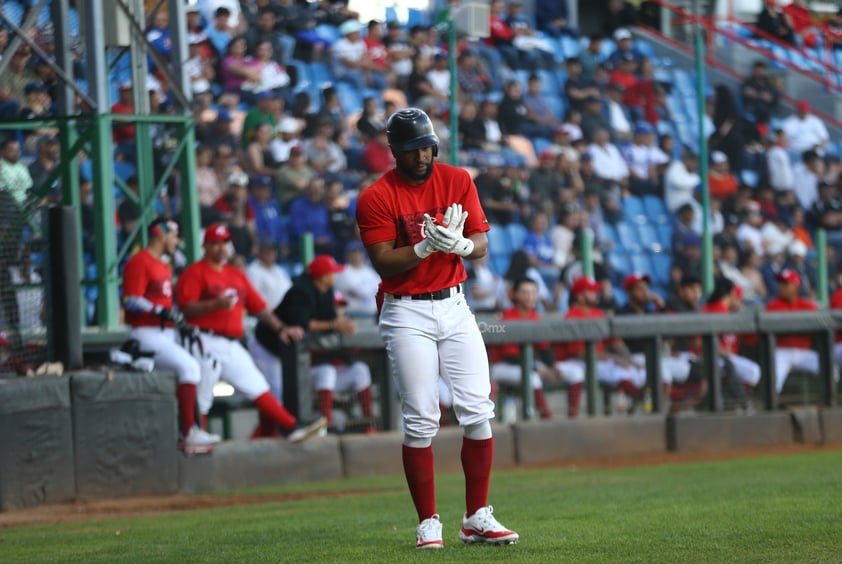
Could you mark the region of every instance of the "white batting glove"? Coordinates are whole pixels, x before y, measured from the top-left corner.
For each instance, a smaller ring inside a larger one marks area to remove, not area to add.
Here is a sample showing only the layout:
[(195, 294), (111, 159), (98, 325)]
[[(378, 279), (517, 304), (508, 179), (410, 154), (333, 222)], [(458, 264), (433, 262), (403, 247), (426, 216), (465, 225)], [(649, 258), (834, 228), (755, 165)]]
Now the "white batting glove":
[(453, 213), (450, 214), (451, 223), (447, 227), (440, 225), (436, 225), (428, 215), (425, 219), (426, 221), (425, 230), (427, 239), (434, 249), (447, 253), (453, 253), (461, 256), (466, 257), (472, 253), (474, 248), (473, 241), (462, 236), (461, 232), (464, 225), (464, 221), (467, 216), (467, 212), (461, 212), (457, 219), (453, 221)]

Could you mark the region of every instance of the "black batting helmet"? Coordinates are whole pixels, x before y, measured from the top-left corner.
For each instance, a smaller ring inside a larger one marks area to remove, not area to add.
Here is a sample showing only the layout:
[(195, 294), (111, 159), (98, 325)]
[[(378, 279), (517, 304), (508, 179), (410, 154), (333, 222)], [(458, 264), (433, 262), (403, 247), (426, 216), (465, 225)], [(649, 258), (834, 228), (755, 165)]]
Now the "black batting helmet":
[(389, 119), (387, 125), (387, 134), (389, 146), (396, 152), (410, 151), (429, 146), (433, 146), (433, 155), (437, 156), (439, 139), (435, 133), (432, 122), (427, 114), (423, 110), (416, 108), (407, 108), (395, 112)]

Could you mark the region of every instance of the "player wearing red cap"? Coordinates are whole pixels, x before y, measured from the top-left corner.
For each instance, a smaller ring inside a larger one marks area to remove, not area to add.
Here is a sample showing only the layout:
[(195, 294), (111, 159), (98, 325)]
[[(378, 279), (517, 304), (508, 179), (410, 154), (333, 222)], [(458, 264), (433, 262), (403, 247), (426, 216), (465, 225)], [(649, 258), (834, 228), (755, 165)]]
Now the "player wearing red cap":
[(177, 389), (182, 447), (189, 451), (210, 447), (221, 440), (218, 435), (208, 433), (196, 424), (197, 387), (201, 380), (201, 371), (199, 363), (185, 348), (178, 344), (174, 325), (183, 323), (183, 316), (173, 308), (172, 274), (169, 260), (178, 243), (178, 227), (174, 222), (158, 218), (148, 227), (148, 245), (128, 259), (124, 270), (123, 301), (126, 323), (132, 328), (128, 337), (137, 341), (141, 350), (154, 353), (155, 366), (176, 372), (178, 385)]
[[(781, 392), (787, 377), (792, 369), (798, 369), (818, 376), (819, 368), (819, 357), (817, 352), (812, 349), (812, 341), (810, 336), (802, 334), (782, 334), (777, 336), (775, 353), (776, 383), (777, 393)], [(766, 304), (766, 310), (777, 312), (814, 311), (818, 309), (814, 302), (800, 297), (798, 293), (801, 282), (799, 274), (792, 269), (784, 269), (775, 276), (779, 284), (778, 295)]]
[(440, 373), (452, 394), (454, 412), (463, 432), (461, 459), (465, 477), (466, 512), (458, 535), (463, 542), (500, 544), (518, 542), (518, 534), (500, 525), (487, 501), (493, 451), (493, 441), (490, 420), (494, 415), (485, 345), (475, 319), (466, 302), (461, 285), (467, 277), (463, 262), (486, 255), (488, 223), (479, 201), (477, 190), (466, 170), (432, 162), (437, 153), (438, 140), (429, 117), (422, 111), (411, 107), (394, 113), (387, 124), (388, 141), (396, 162), (394, 167), (359, 195), (356, 218), (371, 261), (383, 281), (384, 298), (379, 324), (386, 346), (401, 403), (404, 436), (402, 455), (406, 479), (420, 521), (416, 531), (416, 548), (442, 548), (442, 527), (436, 508), (432, 439), (438, 431), (440, 414), (436, 384)]
[[(337, 273), (343, 271), (343, 266), (339, 264), (329, 255), (317, 255), (308, 266), (305, 273), (295, 278), (292, 286), (273, 313), (286, 324), (304, 327), (310, 335), (337, 333), (350, 336), (356, 332), (356, 323), (343, 314), (339, 315), (335, 304), (334, 286)], [(318, 400), (321, 413), (328, 423), (332, 423), (332, 414), (335, 392), (343, 393), (354, 392), (357, 396), (363, 416), (371, 420), (373, 413), (370, 368), (363, 362), (350, 359), (346, 362), (326, 362), (322, 352), (315, 351), (312, 356), (310, 375)], [(261, 362), (280, 364), (281, 346), (266, 323), (260, 322), (255, 331)], [(267, 351), (272, 358), (266, 358)]]
[[(640, 399), (641, 391), (646, 383), (645, 367), (631, 358), (631, 354), (621, 339), (611, 339), (605, 342), (598, 342), (596, 346), (598, 358), (597, 367), (597, 379), (604, 384), (616, 388), (635, 400)], [(565, 317), (569, 319), (580, 319), (605, 318), (604, 312), (597, 307), (602, 286), (599, 282), (588, 276), (580, 276), (571, 284), (570, 295), (571, 304)], [(556, 348), (556, 355), (559, 360), (575, 363), (584, 368), (585, 341), (558, 344)]]
[[(573, 418), (577, 417), (583, 383), (585, 378), (583, 369), (575, 363), (565, 362), (553, 363), (552, 352), (549, 343), (538, 343), (533, 346), (541, 359), (535, 365), (535, 369), (530, 376), (536, 406), (542, 419), (551, 419), (552, 415), (543, 388), (543, 380), (556, 381), (563, 379), (568, 385), (568, 417)], [(489, 351), (492, 363), (490, 371), (493, 382), (519, 386), (522, 381), (522, 373), (520, 357), (520, 347), (516, 344), (506, 344), (492, 347)], [(499, 318), (503, 320), (523, 320), (536, 321), (542, 318), (536, 310), (538, 299), (538, 291), (536, 283), (527, 277), (514, 281), (512, 289), (512, 307), (504, 311)]]
[[(288, 431), (295, 429), (297, 421), (270, 392), (267, 382), (240, 341), (244, 337), (243, 315), (247, 311), (272, 328), (281, 342), (298, 341), (303, 337), (303, 328), (285, 325), (267, 308), (265, 303), (241, 270), (227, 263), (230, 234), (224, 224), (213, 224), (206, 229), (203, 240), (204, 257), (186, 268), (179, 278), (176, 290), (176, 298), (181, 311), (191, 324), (199, 328), (203, 352), (215, 362), (205, 364), (216, 366), (215, 370), (206, 370), (203, 376), (213, 382), (218, 377), (229, 383), (237, 392), (254, 401), (263, 422), (268, 421)], [(310, 426), (295, 430), (289, 436), (289, 441), (298, 442), (315, 435), (327, 423), (320, 419)], [(209, 403), (199, 409), (210, 409)]]

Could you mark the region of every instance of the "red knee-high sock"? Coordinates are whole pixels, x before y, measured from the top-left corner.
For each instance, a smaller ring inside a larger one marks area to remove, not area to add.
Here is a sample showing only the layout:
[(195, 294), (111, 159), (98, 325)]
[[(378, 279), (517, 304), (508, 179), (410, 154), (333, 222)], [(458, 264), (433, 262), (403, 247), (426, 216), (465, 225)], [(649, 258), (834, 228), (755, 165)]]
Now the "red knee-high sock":
[(206, 414), (202, 414), (201, 417), (201, 423), (202, 429), (207, 430), (208, 430), (208, 415)]
[(632, 382), (627, 380), (623, 380), (618, 383), (617, 388), (618, 390), (623, 392), (627, 395), (633, 398), (637, 398), (640, 394), (640, 390)]
[(196, 385), (189, 383), (182, 383), (177, 385), (177, 401), (179, 409), (181, 432), (183, 437), (187, 436), (196, 419), (196, 412), (197, 398)]
[(260, 413), (264, 415), (285, 430), (292, 430), (295, 426), (297, 421), (278, 401), (271, 393), (267, 391), (254, 400), (255, 405)]
[(549, 407), (544, 390), (542, 389), (534, 389), (534, 398), (535, 404), (541, 418), (544, 419), (552, 419), (552, 413)]
[(420, 522), (430, 517), (436, 513), (435, 495), (434, 462), (432, 447), (414, 448), (403, 444), (402, 449), (402, 456), (405, 475), (412, 499)]
[(583, 383), (579, 382), (568, 385), (567, 394), (568, 418), (575, 418), (578, 416), (580, 408), (583, 387)]
[(329, 423), (332, 422), (333, 396), (332, 390), (317, 390), (317, 397), (320, 413), (326, 418)]
[(465, 480), (466, 512), (468, 516), (472, 515), (480, 508), (487, 506), (487, 502), (493, 454), (494, 439), (476, 440), (463, 437), (461, 453), (461, 458)]
[(373, 417), (373, 403), (371, 387), (370, 386), (362, 390), (357, 393), (357, 397), (364, 417), (369, 418)]

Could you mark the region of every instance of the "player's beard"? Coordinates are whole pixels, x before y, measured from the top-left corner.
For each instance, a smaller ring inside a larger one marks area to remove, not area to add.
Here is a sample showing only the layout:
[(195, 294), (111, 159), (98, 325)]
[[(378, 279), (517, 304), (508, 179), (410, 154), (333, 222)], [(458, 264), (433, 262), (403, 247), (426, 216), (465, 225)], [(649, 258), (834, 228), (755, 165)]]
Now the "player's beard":
[[(428, 163), (420, 163), (414, 166), (404, 166), (398, 165), (400, 172), (407, 178), (416, 182), (424, 182), (432, 175), (433, 167), (433, 162)], [(424, 166), (424, 172), (420, 172), (416, 169), (421, 166)]]

